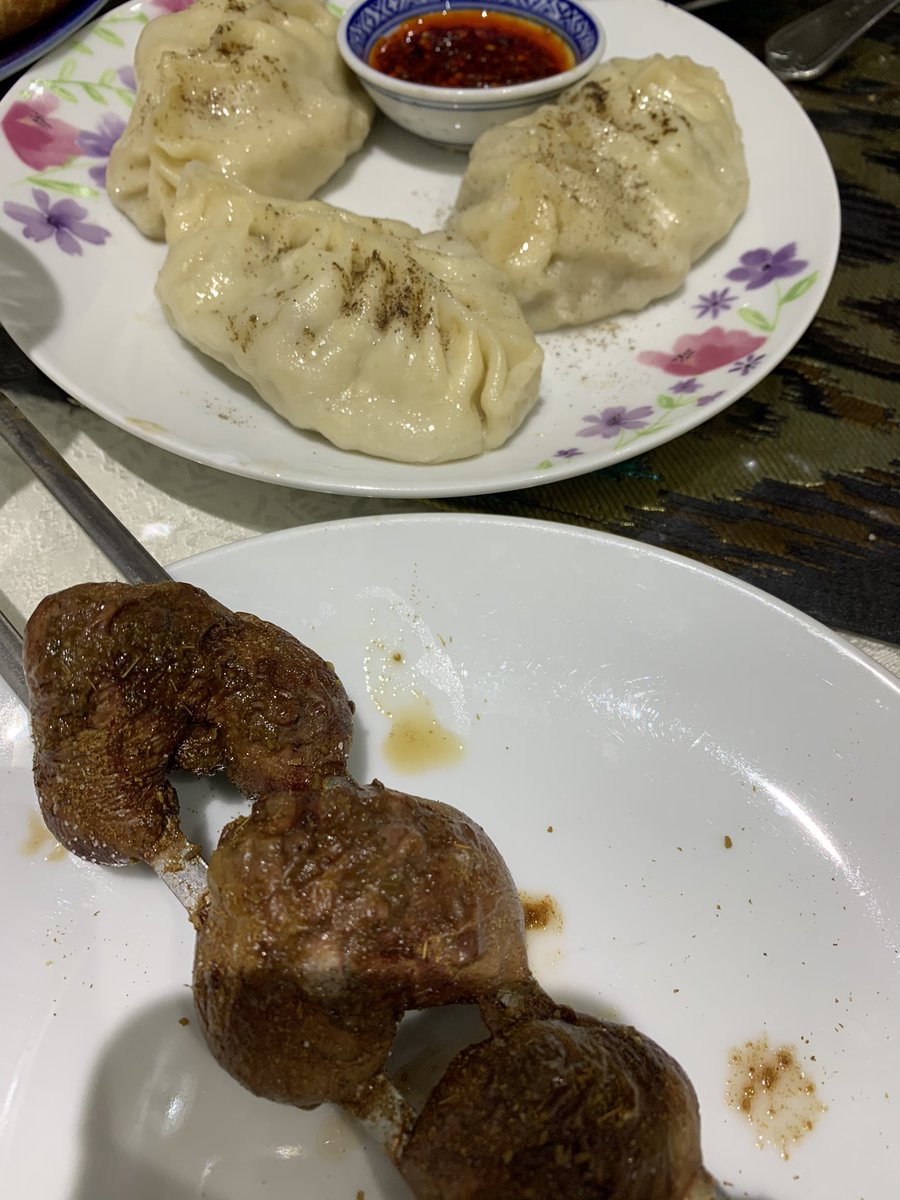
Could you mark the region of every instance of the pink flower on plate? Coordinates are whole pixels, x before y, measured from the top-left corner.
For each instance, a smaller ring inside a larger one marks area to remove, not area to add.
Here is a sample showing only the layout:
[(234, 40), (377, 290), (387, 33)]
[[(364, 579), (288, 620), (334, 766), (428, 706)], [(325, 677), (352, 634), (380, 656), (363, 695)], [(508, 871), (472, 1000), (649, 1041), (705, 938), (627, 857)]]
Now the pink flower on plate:
[(63, 165), (81, 152), (77, 140), (79, 131), (68, 123), (51, 116), (59, 102), (52, 94), (44, 93), (12, 104), (2, 120), (2, 128), (12, 149), (32, 170), (42, 171), (50, 167)]
[(699, 334), (685, 334), (676, 339), (672, 352), (654, 351), (643, 351), (636, 356), (641, 363), (657, 367), (671, 375), (688, 377), (703, 374), (729, 364), (752, 353), (767, 340), (764, 336), (755, 336), (741, 330), (726, 331), (721, 327), (715, 326)]
[(193, 0), (153, 0), (154, 7), (159, 8), (169, 13), (181, 11), (189, 7), (193, 2)]

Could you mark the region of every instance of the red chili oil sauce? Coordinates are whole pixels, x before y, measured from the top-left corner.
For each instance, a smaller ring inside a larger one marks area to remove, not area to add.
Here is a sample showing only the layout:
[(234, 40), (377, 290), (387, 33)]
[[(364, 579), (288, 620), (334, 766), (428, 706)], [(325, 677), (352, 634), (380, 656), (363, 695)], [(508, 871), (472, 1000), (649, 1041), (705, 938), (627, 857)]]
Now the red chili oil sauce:
[(375, 44), (369, 56), (369, 65), (387, 75), (414, 83), (451, 88), (485, 88), (530, 82), (567, 71), (575, 65), (574, 55), (567, 43), (549, 28), (536, 21), (486, 9), (461, 9), (434, 12), (406, 21)]

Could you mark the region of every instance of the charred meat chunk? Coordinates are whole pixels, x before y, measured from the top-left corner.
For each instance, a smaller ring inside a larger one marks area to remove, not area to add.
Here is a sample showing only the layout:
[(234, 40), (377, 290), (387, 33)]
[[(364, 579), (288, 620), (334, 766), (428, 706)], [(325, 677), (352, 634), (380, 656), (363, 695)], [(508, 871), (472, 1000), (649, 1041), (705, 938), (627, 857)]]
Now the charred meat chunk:
[(178, 825), (178, 800), (166, 774), (175, 766), (205, 775), (220, 770), (250, 799), (267, 790), (302, 788), (318, 775), (344, 772), (352, 734), (352, 706), (331, 666), (283, 630), (248, 614), (234, 613), (201, 590), (180, 582), (131, 585), (112, 582), (79, 585), (44, 598), (28, 621), (24, 641), (24, 659), (31, 703), (35, 782), (45, 823), (62, 844), (81, 857), (108, 865), (154, 859)]
[(522, 906), (501, 856), (480, 827), (451, 806), (403, 794), (376, 783), (364, 786), (338, 776), (304, 792), (268, 795), (226, 828), (210, 861), (208, 906), (197, 939), (194, 975), (195, 1001), (209, 1047), (222, 1066), (254, 1093), (306, 1108), (328, 1100), (353, 1104), (384, 1066), (400, 1018), (406, 1010), (462, 1002), (479, 1002), (528, 978)]
[(694, 1091), (678, 1064), (655, 1043), (631, 1027), (609, 1023), (561, 1009), (548, 1015), (514, 1021), (503, 1031), (460, 1052), (431, 1093), (399, 1161), (399, 1168), (418, 1200), (548, 1200), (713, 1200), (713, 1183), (702, 1167), (698, 1108)]

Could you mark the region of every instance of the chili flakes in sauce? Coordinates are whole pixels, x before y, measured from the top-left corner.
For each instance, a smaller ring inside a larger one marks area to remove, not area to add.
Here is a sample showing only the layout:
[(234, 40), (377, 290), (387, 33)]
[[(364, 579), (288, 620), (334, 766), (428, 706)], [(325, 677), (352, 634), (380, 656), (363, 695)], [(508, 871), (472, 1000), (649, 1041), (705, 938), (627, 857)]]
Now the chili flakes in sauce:
[(528, 19), (483, 9), (465, 9), (428, 13), (403, 23), (376, 43), (369, 55), (369, 65), (387, 75), (413, 83), (450, 88), (488, 88), (536, 81), (571, 69), (575, 64), (573, 52), (566, 42), (548, 27)]

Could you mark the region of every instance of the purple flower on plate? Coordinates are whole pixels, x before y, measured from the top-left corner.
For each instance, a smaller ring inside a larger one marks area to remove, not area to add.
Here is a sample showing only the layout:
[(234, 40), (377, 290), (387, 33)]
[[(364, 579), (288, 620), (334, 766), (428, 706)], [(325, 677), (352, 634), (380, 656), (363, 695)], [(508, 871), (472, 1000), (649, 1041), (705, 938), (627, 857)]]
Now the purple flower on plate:
[(714, 402), (724, 394), (724, 389), (716, 392), (699, 397), (696, 402), (697, 407), (705, 406)]
[(23, 225), (23, 237), (38, 242), (54, 237), (59, 248), (69, 255), (82, 255), (81, 241), (102, 246), (110, 232), (100, 226), (84, 222), (88, 212), (73, 200), (66, 198), (51, 204), (48, 193), (39, 189), (32, 189), (35, 207), (8, 201), (3, 204), (5, 214)]
[(153, 0), (154, 5), (168, 13), (172, 13), (181, 11), (189, 7), (193, 2), (193, 0)]
[(555, 452), (554, 457), (566, 459), (572, 458), (580, 456), (583, 452), (580, 448), (570, 448), (560, 449)]
[(708, 294), (699, 296), (699, 302), (692, 306), (697, 312), (699, 317), (711, 316), (713, 319), (717, 319), (721, 312), (729, 310), (738, 297), (731, 295), (730, 288), (727, 287), (721, 290), (713, 290)]
[(730, 373), (738, 373), (744, 377), (759, 364), (764, 359), (765, 355), (761, 354), (749, 354), (744, 358), (733, 363), (728, 369)]
[(78, 132), (77, 141), (82, 153), (90, 157), (101, 158), (103, 162), (90, 168), (89, 175), (100, 188), (105, 187), (108, 157), (113, 146), (125, 129), (125, 122), (119, 115), (108, 113), (101, 117), (94, 131), (86, 130)]
[(739, 261), (742, 265), (728, 272), (726, 277), (732, 280), (746, 283), (746, 290), (753, 290), (764, 286), (778, 278), (792, 276), (804, 270), (808, 263), (795, 257), (796, 251), (796, 243), (792, 242), (773, 252), (765, 248), (754, 249), (742, 255)]
[(94, 157), (108, 157), (112, 147), (124, 131), (125, 123), (121, 117), (112, 113), (107, 113), (100, 117), (96, 130), (92, 131), (88, 130), (80, 131), (77, 138), (79, 146), (84, 154)]
[(643, 428), (647, 423), (647, 419), (652, 416), (654, 411), (650, 405), (628, 410), (623, 406), (611, 406), (606, 408), (599, 414), (588, 414), (583, 418), (587, 423), (586, 427), (578, 431), (577, 436), (586, 437), (600, 436), (606, 438), (616, 437), (623, 429), (634, 430)]
[(671, 392), (677, 394), (691, 394), (700, 389), (701, 385), (696, 378), (692, 377), (680, 380), (671, 387)]
[(133, 92), (137, 92), (137, 83), (134, 68), (130, 63), (118, 69), (117, 73), (120, 80), (124, 87)]

